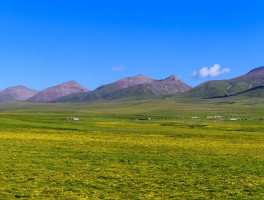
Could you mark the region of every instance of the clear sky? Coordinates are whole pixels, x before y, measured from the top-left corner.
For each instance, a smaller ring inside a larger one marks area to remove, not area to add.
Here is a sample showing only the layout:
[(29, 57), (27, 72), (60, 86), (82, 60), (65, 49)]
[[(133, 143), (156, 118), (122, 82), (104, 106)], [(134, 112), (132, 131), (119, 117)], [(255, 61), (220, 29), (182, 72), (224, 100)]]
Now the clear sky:
[(154, 79), (163, 79), (173, 74), (177, 75), (182, 81), (190, 85), (195, 86), (207, 80), (232, 78), (243, 74), (257, 67), (264, 66), (264, 0), (139, 0), (80, 0), (76, 1), (70, 0), (0, 0), (0, 91), (11, 86), (22, 85), (38, 91), (67, 81), (74, 80), (91, 90), (95, 89), (101, 85), (113, 82), (121, 78), (143, 74)]

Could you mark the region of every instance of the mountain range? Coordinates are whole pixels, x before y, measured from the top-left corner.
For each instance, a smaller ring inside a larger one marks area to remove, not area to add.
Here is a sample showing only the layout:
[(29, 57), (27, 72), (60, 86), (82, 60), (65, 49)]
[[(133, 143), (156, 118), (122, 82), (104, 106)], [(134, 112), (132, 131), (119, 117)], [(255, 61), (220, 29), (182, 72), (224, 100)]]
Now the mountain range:
[(86, 88), (74, 81), (70, 81), (58, 85), (56, 86), (50, 87), (39, 92), (34, 95), (30, 98), (29, 97), (28, 101), (47, 101), (51, 100), (64, 96), (71, 94), (78, 93), (89, 92), (90, 90)]
[(254, 69), (243, 75), (238, 77), (226, 80), (219, 80), (207, 81), (193, 88), (179, 80), (173, 75), (165, 79), (159, 80), (152, 79), (142, 74), (132, 77), (127, 77), (106, 85), (102, 85), (93, 91), (91, 91), (74, 81), (65, 82), (56, 86), (50, 87), (40, 91), (30, 89), (21, 85), (7, 88), (1, 91), (0, 92), (0, 102), (12, 101), (49, 102), (89, 102), (107, 100), (135, 100), (161, 98), (175, 94), (179, 94), (178, 96), (186, 98), (197, 98), (201, 99), (216, 98), (226, 98), (234, 96), (240, 96), (245, 98), (252, 97), (264, 97), (264, 67), (260, 67)]
[(5, 89), (1, 91), (0, 92), (0, 102), (15, 101), (21, 101), (26, 100), (31, 97), (38, 93), (38, 91), (30, 89), (21, 85), (18, 85), (20, 86), (10, 87)]
[(101, 100), (130, 100), (135, 99), (133, 100), (145, 99), (158, 98), (168, 94), (181, 93), (187, 91), (193, 87), (188, 85), (177, 79), (176, 75), (173, 75), (166, 79), (162, 80), (156, 80), (149, 78), (141, 74), (134, 77), (130, 77), (124, 78), (110, 84), (102, 85), (93, 91), (85, 93), (73, 94), (50, 101), (53, 102), (89, 102)]

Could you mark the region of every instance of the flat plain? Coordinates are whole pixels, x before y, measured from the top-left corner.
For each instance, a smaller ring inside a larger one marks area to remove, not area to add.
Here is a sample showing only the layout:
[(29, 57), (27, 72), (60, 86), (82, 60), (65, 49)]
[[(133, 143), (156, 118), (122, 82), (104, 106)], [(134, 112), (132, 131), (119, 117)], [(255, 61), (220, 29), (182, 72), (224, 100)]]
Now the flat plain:
[[(264, 101), (260, 99), (249, 100), (229, 99), (218, 99), (190, 101), (186, 99), (170, 98), (166, 99), (118, 102), (79, 103), (73, 104), (29, 103), (18, 102), (8, 103), (0, 103), (0, 199), (151, 199), (262, 199), (264, 195), (264, 173), (263, 169), (264, 161)], [(237, 118), (232, 122), (230, 118)]]

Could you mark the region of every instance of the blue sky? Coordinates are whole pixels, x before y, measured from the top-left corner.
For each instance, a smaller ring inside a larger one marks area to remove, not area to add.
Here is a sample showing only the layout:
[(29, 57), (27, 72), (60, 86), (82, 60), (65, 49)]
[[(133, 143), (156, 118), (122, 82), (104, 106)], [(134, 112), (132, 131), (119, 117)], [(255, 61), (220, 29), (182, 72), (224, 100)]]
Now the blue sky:
[(92, 90), (103, 84), (111, 83), (121, 78), (143, 74), (154, 79), (163, 79), (175, 73), (184, 82), (190, 85), (195, 86), (207, 80), (232, 78), (243, 74), (254, 68), (264, 65), (264, 0), (214, 0), (158, 1), (140, 0), (119, 0), (76, 1), (60, 0), (0, 0), (0, 90), (11, 86), (22, 85), (37, 90), (41, 90), (67, 81), (74, 80)]

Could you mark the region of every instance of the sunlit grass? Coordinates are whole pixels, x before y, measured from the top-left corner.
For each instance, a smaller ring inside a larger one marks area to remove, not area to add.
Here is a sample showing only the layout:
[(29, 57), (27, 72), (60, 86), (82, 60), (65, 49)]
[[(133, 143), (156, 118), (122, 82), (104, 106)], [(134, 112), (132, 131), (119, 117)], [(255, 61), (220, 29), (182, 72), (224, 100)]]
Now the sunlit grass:
[[(256, 120), (231, 122), (227, 120), (220, 121), (206, 120), (205, 118), (209, 111), (199, 111), (199, 115), (205, 117), (192, 120), (186, 117), (182, 119), (174, 112), (175, 121), (171, 112), (167, 116), (170, 120), (158, 119), (160, 110), (155, 113), (156, 119), (148, 121), (137, 120), (137, 115), (123, 116), (119, 113), (103, 115), (86, 115), (81, 112), (89, 112), (83, 108), (73, 113), (68, 113), (68, 110), (48, 114), (44, 111), (34, 112), (29, 112), (28, 108), (18, 111), (8, 111), (0, 113), (0, 155), (1, 159), (0, 168), (0, 199), (14, 199), (18, 198), (31, 199), (262, 199), (264, 192), (264, 174), (263, 170), (264, 158), (264, 136), (262, 122), (257, 112), (253, 113)], [(77, 115), (81, 116), (79, 121), (74, 122), (66, 120)], [(233, 111), (242, 116), (244, 111), (234, 107)], [(179, 105), (174, 109), (186, 115)], [(222, 108), (218, 111), (224, 113), (228, 106)], [(144, 116), (149, 116), (154, 113), (151, 111)], [(103, 112), (98, 109), (97, 113)]]

